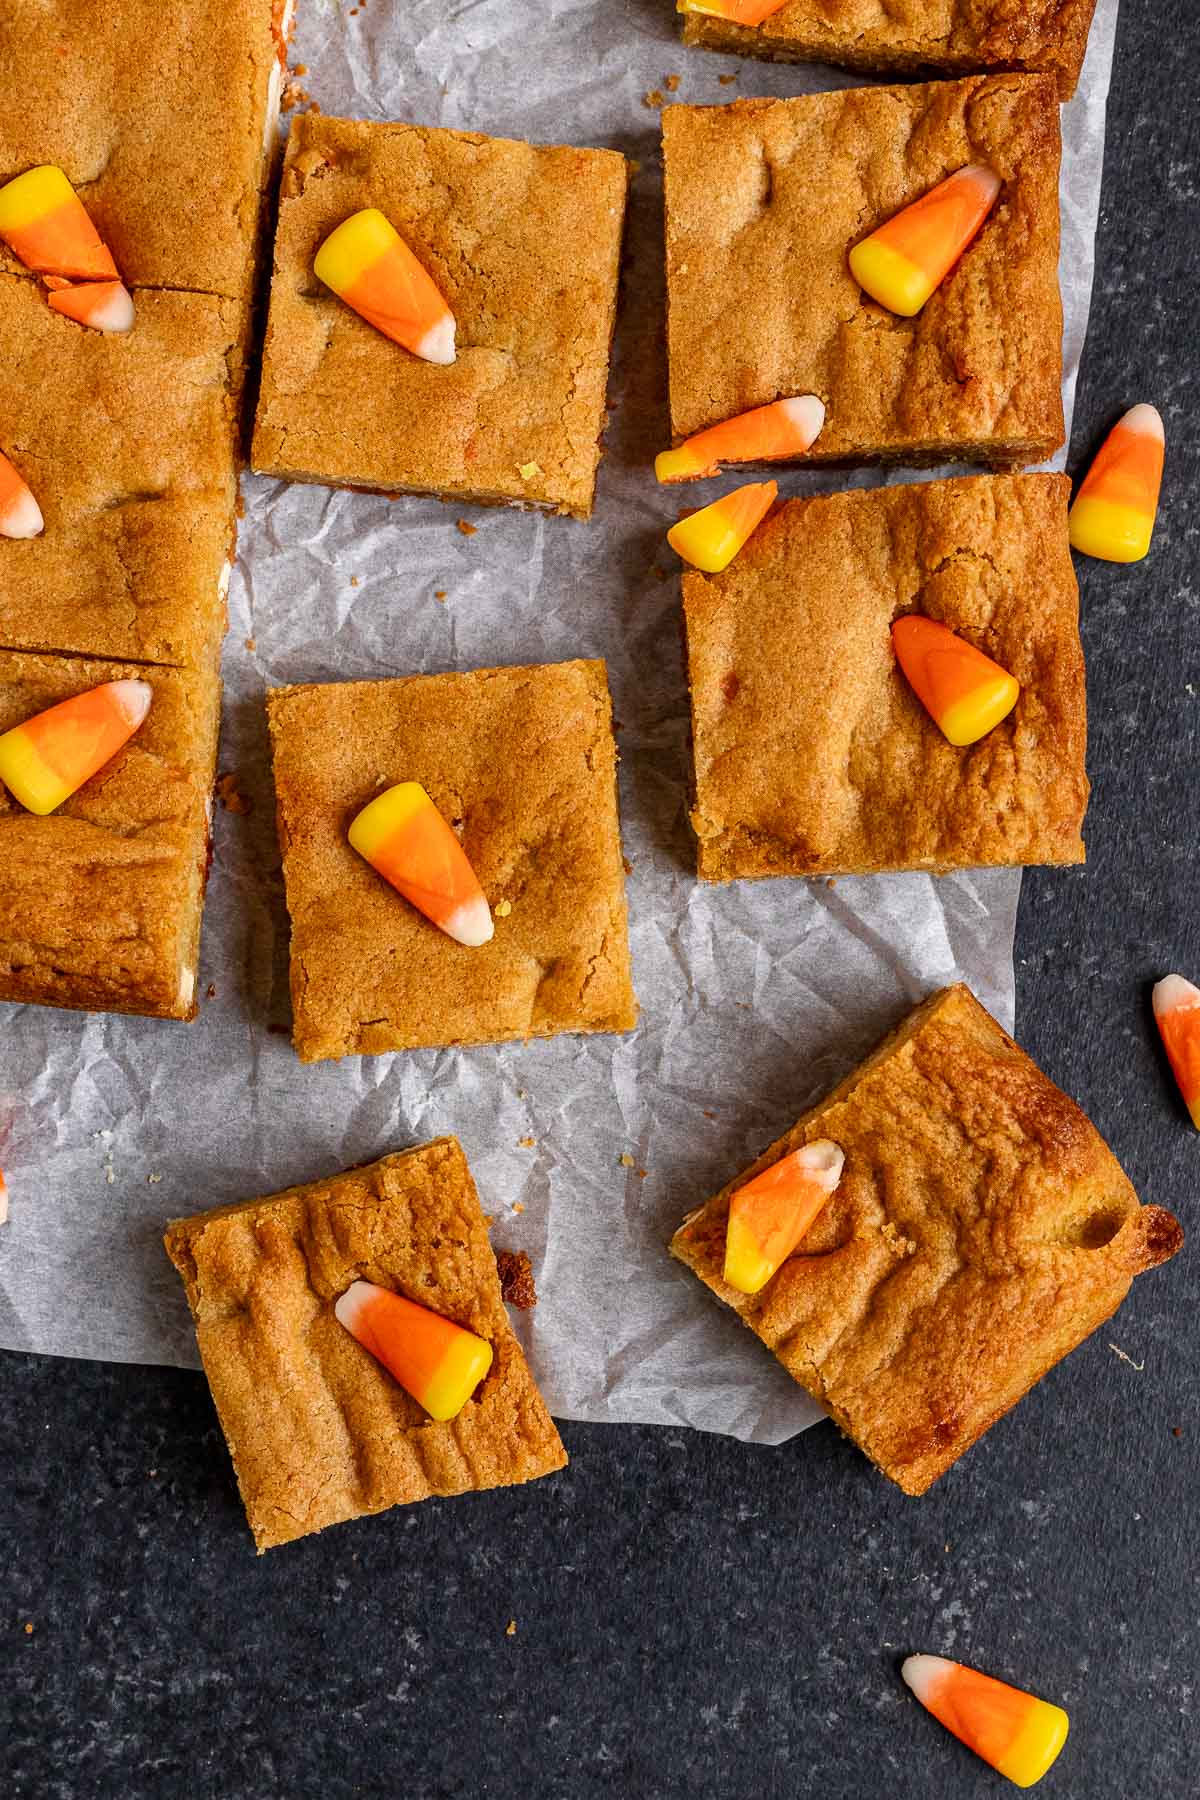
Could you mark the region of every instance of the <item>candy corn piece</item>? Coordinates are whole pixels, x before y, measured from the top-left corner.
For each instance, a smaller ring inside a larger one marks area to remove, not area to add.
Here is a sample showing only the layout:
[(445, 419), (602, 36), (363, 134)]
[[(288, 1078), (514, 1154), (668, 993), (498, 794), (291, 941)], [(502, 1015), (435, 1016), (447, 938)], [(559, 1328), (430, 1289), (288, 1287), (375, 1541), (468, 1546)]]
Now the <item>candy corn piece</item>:
[(1047, 1772), (1066, 1742), (1070, 1722), (1064, 1710), (1030, 1694), (950, 1660), (929, 1654), (908, 1657), (900, 1669), (906, 1684), (935, 1718), (987, 1763), (1022, 1789), (1031, 1787)]
[(118, 269), (66, 175), (53, 164), (30, 169), (0, 188), (0, 236), (27, 267), (35, 271), (84, 280), (110, 280), (118, 278)]
[(414, 906), (456, 942), (473, 948), (492, 939), (494, 927), (489, 905), (455, 833), (419, 783), (409, 781), (391, 787), (372, 800), (353, 820), (348, 835), (352, 847)]
[(916, 614), (897, 618), (892, 627), (893, 648), (903, 672), (913, 690), (951, 744), (962, 748), (978, 741), (1003, 720), (1015, 705), (1021, 688), (1015, 678), (977, 648), (938, 621)]
[(0, 451), (0, 536), (16, 539), (34, 537), (42, 532), (44, 523), (42, 514), (34, 495), (9, 459)]
[(890, 310), (907, 318), (918, 313), (973, 241), (995, 203), (1001, 187), (1000, 177), (983, 165), (968, 165), (932, 188), (922, 198), (908, 206), (851, 249), (849, 259), (852, 274), (871, 297)]
[(383, 1365), (395, 1379), (437, 1421), (447, 1421), (456, 1417), (490, 1369), (494, 1355), (491, 1344), (440, 1314), (360, 1278), (335, 1302), (335, 1316), (351, 1335)]
[(1141, 403), (1126, 413), (1109, 434), (1080, 487), (1069, 513), (1069, 535), (1072, 546), (1086, 555), (1111, 562), (1130, 563), (1143, 559), (1149, 550), (1156, 517), (1164, 461), (1165, 437), (1161, 416), (1153, 406)]
[(455, 362), (455, 320), (436, 284), (381, 211), (369, 207), (350, 216), (324, 240), (314, 260), (314, 271), (340, 298), (378, 330), (420, 358), (441, 365)]
[(791, 1255), (840, 1182), (844, 1161), (843, 1151), (829, 1140), (816, 1140), (787, 1155), (738, 1190), (731, 1196), (727, 1229), (724, 1274), (725, 1283), (746, 1294), (757, 1294)]
[(706, 573), (718, 573), (727, 567), (765, 516), (777, 495), (777, 483), (746, 484), (681, 520), (667, 532), (668, 542), (684, 560)]
[(153, 689), (146, 681), (125, 679), (104, 684), (63, 701), (0, 736), (0, 778), (23, 807), (38, 815), (50, 814), (114, 757), (144, 721), (151, 703)]
[(1159, 981), (1153, 989), (1152, 1001), (1155, 1018), (1169, 1063), (1194, 1125), (1200, 1130), (1200, 989), (1180, 976), (1173, 974)]
[(678, 0), (677, 10), (682, 13), (689, 12), (719, 17), (740, 25), (753, 27), (758, 25), (783, 7), (787, 0)]
[(660, 453), (655, 460), (656, 479), (663, 484), (714, 475), (722, 463), (762, 461), (796, 457), (807, 451), (822, 430), (826, 408), (817, 396), (805, 395), (783, 399), (747, 412), (698, 433), (677, 448)]
[(128, 291), (120, 280), (54, 286), (47, 296), (51, 309), (86, 326), (106, 333), (123, 333), (130, 330), (134, 319), (133, 301)]

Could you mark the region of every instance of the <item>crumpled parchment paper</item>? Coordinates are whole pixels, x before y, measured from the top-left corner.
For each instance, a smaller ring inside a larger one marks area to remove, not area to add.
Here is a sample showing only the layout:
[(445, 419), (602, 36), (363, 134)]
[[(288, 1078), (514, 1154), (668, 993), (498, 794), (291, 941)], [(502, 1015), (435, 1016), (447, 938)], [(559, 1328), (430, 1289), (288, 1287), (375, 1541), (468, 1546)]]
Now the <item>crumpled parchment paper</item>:
[[(653, 91), (693, 104), (851, 84), (853, 77), (683, 51), (670, 0), (370, 0), (354, 13), (327, 0), (302, 0), (293, 59), (308, 66), (301, 83), (326, 112), (431, 123), (541, 141), (613, 146), (636, 160), (610, 397), (612, 416), (592, 523), (472, 508), (473, 537), (455, 529), (458, 509), (244, 477), (245, 514), (231, 595), (221, 770), (235, 771), (251, 812), (219, 810), (194, 1025), (0, 1007), (0, 1162), (9, 1177), (11, 1221), (0, 1233), (0, 1344), (9, 1348), (136, 1362), (197, 1363), (183, 1291), (159, 1244), (167, 1218), (275, 1190), (449, 1131), (463, 1139), (497, 1243), (530, 1250), (541, 1302), (519, 1325), (550, 1408), (562, 1418), (683, 1424), (776, 1443), (813, 1422), (817, 1410), (755, 1341), (664, 1250), (678, 1219), (744, 1166), (930, 989), (963, 977), (1006, 1025), (1013, 1021), (1012, 939), (1020, 876), (1013, 872), (700, 887), (686, 818), (687, 728), (676, 564), (663, 539), (678, 497), (653, 483), (649, 460), (667, 441), (659, 123)], [(622, 751), (621, 801), (636, 985), (644, 1012), (636, 1034), (299, 1065), (288, 1043), (287, 939), (262, 695), (267, 685), (578, 657), (607, 658)], [(1100, 0), (1081, 92), (1064, 113), (1063, 250), (1068, 419), (1087, 319), (1117, 0)], [(784, 471), (786, 495), (878, 478)]]

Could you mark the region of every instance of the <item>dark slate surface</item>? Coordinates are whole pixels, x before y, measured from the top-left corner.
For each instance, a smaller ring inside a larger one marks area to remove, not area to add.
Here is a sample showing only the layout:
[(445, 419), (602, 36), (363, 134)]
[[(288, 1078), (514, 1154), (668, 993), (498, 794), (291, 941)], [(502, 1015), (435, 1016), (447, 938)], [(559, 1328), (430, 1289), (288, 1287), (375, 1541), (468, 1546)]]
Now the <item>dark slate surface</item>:
[[(956, 1799), (1012, 1791), (941, 1732), (905, 1695), (896, 1665), (913, 1648), (959, 1655), (1062, 1701), (1072, 1716), (1072, 1739), (1043, 1792), (1097, 1800), (1151, 1800), (1200, 1792), (1197, 1496), (1200, 1491), (1196, 1250), (1142, 1283), (1128, 1308), (1043, 1385), (922, 1502), (903, 1499), (826, 1425), (777, 1451), (661, 1429), (565, 1427), (572, 1467), (544, 1486), (403, 1510), (255, 1560), (204, 1383), (192, 1375), (0, 1355), (0, 1792), (17, 1796), (195, 1796), (197, 1800), (295, 1800), (302, 1796), (794, 1796)], [(1193, 882), (1200, 671), (1196, 561), (1197, 129), (1195, 0), (1124, 0), (1116, 58), (1095, 307), (1072, 450), (1075, 470), (1126, 404), (1152, 397), (1166, 416), (1171, 452), (1157, 544), (1142, 569), (1080, 568), (1091, 702), (1093, 800), (1087, 870), (1027, 878), (1018, 940), (1018, 1035), (1045, 1068), (1089, 1109), (1146, 1195), (1192, 1220), (1199, 1143), (1165, 1081), (1147, 1007), (1150, 981), (1172, 967), (1200, 972), (1200, 925)]]

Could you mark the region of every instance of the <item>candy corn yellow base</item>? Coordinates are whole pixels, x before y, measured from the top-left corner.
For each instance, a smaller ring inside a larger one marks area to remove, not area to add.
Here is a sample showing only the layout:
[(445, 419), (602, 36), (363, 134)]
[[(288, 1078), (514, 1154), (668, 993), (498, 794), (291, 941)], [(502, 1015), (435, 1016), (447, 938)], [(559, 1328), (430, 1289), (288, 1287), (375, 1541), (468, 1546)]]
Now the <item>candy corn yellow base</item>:
[(776, 1271), (776, 1264), (764, 1254), (753, 1234), (741, 1220), (731, 1215), (727, 1229), (723, 1278), (728, 1285), (747, 1296), (757, 1294)]
[(948, 741), (956, 747), (967, 747), (982, 739), (1011, 712), (1019, 697), (1020, 685), (1012, 676), (1004, 675), (982, 686), (968, 696), (948, 707), (937, 722)]
[(900, 316), (915, 316), (927, 302), (933, 290), (926, 273), (888, 245), (869, 239), (853, 247), (849, 254), (851, 272), (864, 290), (881, 305)]
[(1065, 1745), (1069, 1730), (1069, 1718), (1063, 1708), (1038, 1699), (1030, 1709), (1028, 1718), (1020, 1728), (1010, 1748), (996, 1763), (997, 1771), (1023, 1790), (1032, 1787), (1047, 1773)]
[(1128, 564), (1143, 560), (1150, 549), (1155, 520), (1140, 511), (1104, 500), (1082, 496), (1074, 502), (1069, 515), (1069, 535), (1072, 548), (1091, 557), (1116, 563)]
[(0, 780), (27, 811), (39, 816), (48, 816), (67, 799), (72, 791), (71, 786), (45, 764), (34, 745), (19, 727), (0, 737)]
[(427, 806), (432, 803), (421, 783), (409, 781), (394, 785), (364, 807), (348, 827), (348, 838), (351, 846), (368, 861), (372, 861), (386, 842)]
[(494, 1353), (491, 1344), (471, 1334), (464, 1333), (448, 1350), (437, 1373), (427, 1388), (422, 1403), (433, 1419), (445, 1422), (457, 1417), (492, 1365)]

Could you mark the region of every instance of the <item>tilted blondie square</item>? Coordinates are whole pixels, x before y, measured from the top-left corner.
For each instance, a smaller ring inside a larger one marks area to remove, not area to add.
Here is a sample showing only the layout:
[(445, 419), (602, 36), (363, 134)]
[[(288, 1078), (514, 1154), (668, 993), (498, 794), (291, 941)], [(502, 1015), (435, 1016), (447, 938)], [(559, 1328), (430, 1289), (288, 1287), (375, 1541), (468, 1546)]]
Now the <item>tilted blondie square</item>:
[(0, 540), (0, 648), (74, 653), (192, 667), (214, 664), (225, 625), (225, 599), (235, 532), (236, 397), (247, 308), (239, 302), (196, 294), (143, 290), (137, 295), (137, 326), (125, 337), (87, 330), (49, 310), (39, 283), (0, 275), (0, 360), (14, 375), (0, 404), (0, 448), (16, 465), (40, 505), (46, 527), (34, 539)]
[(1009, 70), (1048, 73), (1055, 78), (1061, 99), (1072, 96), (1080, 74), (1096, 0), (898, 0), (881, 7), (876, 0), (790, 0), (755, 28), (689, 9), (688, 0), (679, 0), (685, 43), (713, 50), (783, 61), (819, 61), (876, 74), (939, 74), (946, 76)]
[(216, 674), (0, 651), (0, 734), (66, 699), (105, 682), (132, 678), (150, 683), (154, 693), (145, 721), (119, 753), (54, 812), (41, 818), (25, 811), (0, 782), (0, 1000), (185, 1019), (194, 1018), (202, 902), (208, 866), (209, 827), (218, 738), (220, 689)]
[[(959, 458), (1001, 465), (1042, 460), (1062, 443), (1061, 357), (1062, 313), (1058, 284), (1060, 131), (1057, 95), (1050, 77), (1005, 75), (908, 87), (851, 89), (786, 100), (743, 100), (724, 106), (667, 108), (663, 114), (671, 416), (677, 439), (780, 397), (815, 393), (827, 407), (824, 428), (805, 461), (937, 462)], [(915, 317), (901, 318), (869, 299), (849, 271), (848, 251), (896, 213), (967, 164), (987, 164), (1003, 182), (995, 208), (958, 264)]]
[[(638, 1013), (631, 983), (610, 702), (603, 662), (575, 662), (377, 681), (278, 688), (267, 695), (285, 882), (292, 927), (291, 972), (295, 1048), (303, 1061), (421, 1047), (484, 1043), (577, 1031), (610, 1032), (633, 1028)], [(476, 949), (454, 942), (413, 908), (350, 847), (346, 831), (359, 810), (380, 791), (403, 781), (419, 782), (457, 832), (494, 914), (495, 936)]]
[[(522, 1483), (562, 1468), (568, 1460), (505, 1313), (495, 1259), (468, 1164), (456, 1138), (443, 1138), (331, 1178), (171, 1223), (165, 1247), (184, 1280), (202, 1358), (259, 1552), (340, 1522), (426, 1498)], [(333, 1304), (361, 1278), (445, 1316), (491, 1343), (492, 1366), (457, 1418), (437, 1423), (337, 1320)]]
[[(809, 876), (1083, 861), (1081, 827), (1087, 802), (1085, 673), (1078, 629), (1078, 593), (1067, 536), (1068, 479), (1033, 473), (974, 477), (843, 493), (787, 503), (768, 516), (723, 575), (683, 574), (695, 773), (692, 815), (701, 877), (711, 880), (777, 875)], [(1014, 710), (977, 743), (961, 749), (947, 741), (902, 674), (890, 639), (893, 620), (912, 612), (943, 622), (1017, 678), (1022, 687)]]
[[(586, 518), (592, 506), (615, 312), (628, 165), (617, 152), (530, 144), (414, 125), (342, 120), (309, 113), (293, 120), (284, 167), (269, 318), (252, 459), (254, 468), (293, 479), (483, 502), (528, 504)], [(449, 366), (423, 361), (383, 335), (335, 296), (313, 273), (314, 256), (331, 230), (367, 206), (382, 210), (434, 281), (457, 320), (457, 356)]]
[[(684, 1221), (671, 1251), (746, 1323), (876, 1465), (908, 1494), (921, 1494), (1052, 1367), (1117, 1310), (1135, 1275), (1167, 1261), (1182, 1245), (1182, 1229), (1169, 1212), (1142, 1205), (1120, 1166), (1090, 1121), (1011, 1040), (965, 987), (956, 985), (921, 1004), (865, 1061), (744, 1173)], [(841, 1183), (792, 1256), (757, 1295), (740, 1294), (722, 1279), (730, 1193), (784, 1155), (818, 1138), (833, 1140), (846, 1155)]]
[[(255, 250), (274, 151), (292, 0), (127, 0), (100, 8), (88, 0), (5, 0), (0, 26), (0, 184), (43, 162), (60, 165), (80, 195), (128, 286), (171, 287), (249, 300), (255, 290)], [(0, 244), (0, 269), (20, 271), (23, 265)]]

